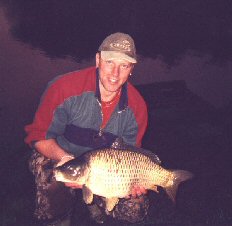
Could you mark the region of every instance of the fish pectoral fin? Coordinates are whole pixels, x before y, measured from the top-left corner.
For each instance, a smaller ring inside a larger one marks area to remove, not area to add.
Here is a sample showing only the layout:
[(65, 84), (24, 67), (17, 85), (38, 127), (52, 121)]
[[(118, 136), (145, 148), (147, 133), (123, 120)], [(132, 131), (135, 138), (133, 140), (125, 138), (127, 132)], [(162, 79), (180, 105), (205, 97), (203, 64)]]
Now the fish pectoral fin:
[(156, 185), (154, 185), (149, 189), (154, 191), (158, 193), (159, 193), (158, 188)]
[(111, 198), (106, 198), (105, 203), (106, 201), (106, 208), (108, 211), (112, 211), (116, 204), (117, 204), (119, 200), (117, 197), (113, 197)]
[(87, 187), (84, 185), (83, 186), (82, 190), (83, 198), (83, 199), (86, 204), (91, 204), (93, 200), (93, 194), (91, 190)]

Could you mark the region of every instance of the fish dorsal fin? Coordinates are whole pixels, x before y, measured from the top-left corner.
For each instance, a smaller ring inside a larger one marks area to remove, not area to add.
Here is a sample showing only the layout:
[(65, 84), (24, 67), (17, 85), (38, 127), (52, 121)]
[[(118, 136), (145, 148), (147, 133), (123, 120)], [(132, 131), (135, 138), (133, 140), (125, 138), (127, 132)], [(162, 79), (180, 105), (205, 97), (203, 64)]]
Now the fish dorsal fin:
[(91, 204), (93, 200), (93, 194), (91, 190), (85, 185), (83, 185), (82, 189), (83, 199), (86, 204)]
[(116, 149), (128, 150), (141, 153), (148, 157), (157, 164), (161, 165), (161, 161), (157, 155), (151, 151), (141, 148), (128, 144), (123, 141), (123, 138), (119, 137), (117, 138), (116, 138), (114, 142), (111, 147), (111, 148)]
[(141, 153), (146, 156), (148, 157), (157, 164), (160, 165), (161, 163), (161, 161), (158, 156), (154, 153), (152, 151), (137, 147), (136, 147), (129, 145), (128, 144), (128, 148), (129, 150)]
[(126, 144), (123, 140), (123, 138), (119, 137), (118, 138), (117, 137), (113, 143), (112, 142), (111, 148), (116, 149), (126, 149)]

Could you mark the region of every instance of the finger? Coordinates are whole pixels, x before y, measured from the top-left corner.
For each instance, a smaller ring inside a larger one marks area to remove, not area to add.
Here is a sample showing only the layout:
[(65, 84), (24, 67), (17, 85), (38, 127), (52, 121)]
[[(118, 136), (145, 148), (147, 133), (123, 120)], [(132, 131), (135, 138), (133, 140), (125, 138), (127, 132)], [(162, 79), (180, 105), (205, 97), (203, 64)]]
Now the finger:
[(141, 194), (146, 194), (147, 192), (147, 190), (143, 187), (141, 187), (140, 190)]
[(56, 167), (60, 166), (69, 161), (75, 158), (73, 157), (75, 156), (70, 155), (66, 155), (62, 157), (60, 161), (56, 164)]
[(136, 198), (138, 196), (136, 195), (138, 194), (135, 193), (131, 194), (132, 199), (133, 198)]
[(73, 183), (66, 182), (65, 185), (65, 186), (70, 187), (75, 189), (79, 189), (82, 188), (82, 185), (80, 185)]
[(141, 196), (143, 194), (141, 189), (139, 188), (137, 191), (137, 196)]
[(136, 189), (136, 192), (137, 196), (140, 196), (147, 193), (147, 191), (144, 187), (140, 186), (139, 185)]
[(137, 197), (138, 190), (138, 186), (136, 185), (132, 188), (131, 195), (134, 199), (135, 198)]
[(136, 198), (137, 194), (137, 190), (133, 188), (131, 195), (133, 198)]

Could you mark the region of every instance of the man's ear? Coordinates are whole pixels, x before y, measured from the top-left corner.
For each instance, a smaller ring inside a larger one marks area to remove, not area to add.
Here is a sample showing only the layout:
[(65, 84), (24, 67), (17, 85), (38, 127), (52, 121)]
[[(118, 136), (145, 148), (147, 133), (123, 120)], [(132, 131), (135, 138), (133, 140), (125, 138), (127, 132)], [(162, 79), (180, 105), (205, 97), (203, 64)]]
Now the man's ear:
[(131, 76), (134, 68), (134, 63), (131, 68), (130, 74)]
[(100, 61), (100, 53), (96, 53), (96, 58), (95, 56), (96, 62), (96, 67), (99, 67)]

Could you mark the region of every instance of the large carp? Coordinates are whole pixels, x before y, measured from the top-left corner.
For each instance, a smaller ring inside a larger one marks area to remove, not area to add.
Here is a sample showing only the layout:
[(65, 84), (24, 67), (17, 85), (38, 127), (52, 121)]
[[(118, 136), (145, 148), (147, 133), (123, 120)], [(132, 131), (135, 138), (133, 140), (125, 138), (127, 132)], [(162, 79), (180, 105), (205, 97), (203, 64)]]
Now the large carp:
[(163, 187), (170, 198), (174, 201), (178, 186), (181, 182), (191, 178), (192, 174), (190, 172), (182, 170), (175, 170), (173, 171), (165, 169), (160, 166), (160, 162), (157, 156), (151, 152), (147, 151), (140, 151), (141, 149), (136, 150), (128, 149), (106, 148), (87, 152), (74, 159), (69, 161), (62, 165), (54, 169), (54, 174), (57, 181), (75, 183), (79, 185), (83, 185), (82, 190), (83, 194), (83, 198), (86, 204), (92, 203), (93, 199), (93, 194), (105, 197), (106, 199), (106, 207), (108, 211), (111, 211), (117, 203), (119, 198), (125, 197), (131, 194), (131, 191), (134, 186), (141, 186), (149, 190), (153, 190), (157, 192), (157, 186)]

